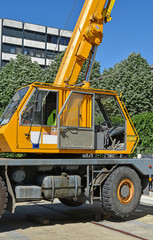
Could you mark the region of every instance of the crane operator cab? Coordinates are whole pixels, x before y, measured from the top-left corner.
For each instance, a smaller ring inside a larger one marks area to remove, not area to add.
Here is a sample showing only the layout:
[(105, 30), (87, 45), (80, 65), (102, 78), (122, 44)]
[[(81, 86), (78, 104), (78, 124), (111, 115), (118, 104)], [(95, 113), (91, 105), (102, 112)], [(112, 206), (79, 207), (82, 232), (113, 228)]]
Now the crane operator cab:
[(134, 148), (138, 140), (138, 137), (130, 118), (124, 105), (120, 100), (115, 91), (113, 91), (64, 87), (56, 87), (50, 84), (41, 84), (36, 83), (18, 90), (6, 108), (0, 120), (0, 146), (1, 152), (19, 152), (42, 153), (91, 153), (95, 154), (102, 153), (115, 153), (119, 154), (130, 153)]
[(125, 149), (125, 120), (121, 110), (115, 97), (110, 95), (106, 95), (96, 94), (95, 99), (95, 117), (94, 115), (95, 120), (95, 124), (96, 142), (96, 148), (99, 149), (116, 149), (121, 150)]

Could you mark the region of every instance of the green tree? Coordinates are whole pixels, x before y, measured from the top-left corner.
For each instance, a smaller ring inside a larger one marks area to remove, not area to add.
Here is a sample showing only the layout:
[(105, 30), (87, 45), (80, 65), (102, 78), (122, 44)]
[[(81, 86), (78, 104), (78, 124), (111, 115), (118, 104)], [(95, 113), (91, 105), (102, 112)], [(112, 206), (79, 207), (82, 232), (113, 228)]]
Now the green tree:
[[(90, 80), (93, 80), (95, 78), (99, 78), (101, 76), (100, 71), (100, 63), (98, 61), (94, 61), (92, 70), (90, 78)], [(84, 64), (78, 78), (78, 81), (77, 82), (79, 83), (83, 81), (84, 80), (85, 80), (86, 71), (88, 64), (88, 59), (87, 59)], [(92, 86), (92, 83), (91, 84)]]
[[(65, 52), (61, 52), (63, 53), (58, 54), (54, 60), (55, 61), (52, 61), (50, 65), (45, 71), (45, 72), (44, 76), (43, 81), (47, 83), (53, 83), (54, 81), (59, 68)], [(100, 77), (100, 63), (95, 61), (94, 62), (91, 75), (91, 79), (97, 78)], [(88, 58), (85, 62), (79, 75), (77, 83), (78, 83), (82, 82), (85, 78), (85, 75), (88, 63)]]
[(2, 113), (4, 109), (14, 94), (17, 89), (27, 85), (34, 82), (38, 82), (42, 81), (42, 70), (40, 66), (39, 66), (37, 62), (32, 63), (30, 56), (18, 54), (16, 58), (17, 59), (11, 59), (9, 63), (4, 67), (2, 69), (0, 72), (0, 110)]
[(115, 64), (114, 68), (106, 69), (104, 71), (102, 75), (104, 78), (103, 80), (93, 83), (93, 86), (97, 88), (101, 88), (105, 89), (116, 90), (119, 95), (122, 91), (122, 100), (124, 101), (127, 108), (131, 116), (140, 113), (144, 112), (151, 111), (153, 104), (153, 74), (151, 73), (151, 69), (149, 64), (147, 63), (146, 59), (142, 58), (140, 54), (133, 53), (129, 55), (127, 59), (125, 59), (119, 63)]
[(149, 112), (151, 113), (144, 113), (138, 114), (132, 117), (132, 120), (134, 124), (140, 138), (139, 145), (138, 143), (138, 148), (140, 148), (140, 152), (143, 153), (153, 153), (153, 112)]

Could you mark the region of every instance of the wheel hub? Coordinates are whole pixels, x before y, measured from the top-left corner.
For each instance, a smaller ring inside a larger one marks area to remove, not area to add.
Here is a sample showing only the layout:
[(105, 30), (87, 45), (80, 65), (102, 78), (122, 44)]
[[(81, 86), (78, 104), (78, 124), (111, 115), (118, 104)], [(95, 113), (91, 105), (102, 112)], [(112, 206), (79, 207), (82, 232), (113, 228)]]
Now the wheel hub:
[(127, 185), (123, 185), (123, 187), (121, 187), (121, 194), (124, 198), (128, 197), (128, 196), (130, 192), (130, 191)]
[(128, 204), (132, 201), (134, 194), (134, 186), (131, 180), (127, 178), (123, 179), (122, 179), (118, 186), (117, 190), (117, 194), (119, 201), (123, 204)]

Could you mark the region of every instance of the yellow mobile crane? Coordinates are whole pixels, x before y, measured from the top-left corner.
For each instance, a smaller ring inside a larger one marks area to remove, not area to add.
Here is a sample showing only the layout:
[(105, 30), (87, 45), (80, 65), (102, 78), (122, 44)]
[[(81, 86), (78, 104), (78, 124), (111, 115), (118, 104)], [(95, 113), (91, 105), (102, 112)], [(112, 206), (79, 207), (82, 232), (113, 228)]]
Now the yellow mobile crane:
[[(126, 112), (125, 106), (119, 99), (115, 91), (110, 91), (94, 89), (90, 89), (89, 78), (97, 46), (102, 42), (103, 32), (103, 23), (111, 20), (110, 13), (115, 1), (111, 0), (106, 4), (106, 0), (89, 0), (84, 3), (83, 8), (75, 28), (53, 85), (36, 83), (19, 90), (14, 96), (2, 116), (0, 134), (0, 146), (1, 152), (47, 153), (52, 154), (52, 153), (97, 154), (130, 154), (134, 149), (138, 141), (138, 136), (130, 119)], [(89, 57), (89, 62), (85, 79), (83, 83), (82, 87), (75, 86), (84, 61)], [(118, 123), (115, 121), (118, 117)]]
[[(103, 25), (111, 20), (110, 13), (116, 0), (86, 0), (60, 67), (55, 80), (54, 84), (34, 83), (18, 90), (15, 94), (6, 108), (0, 120), (0, 152), (26, 153), (28, 157), (21, 159), (14, 159), (0, 158), (0, 215), (6, 208), (13, 212), (15, 208), (15, 202), (45, 199), (51, 201), (58, 197), (62, 203), (71, 206), (78, 206), (84, 203), (93, 203), (97, 199), (101, 201), (104, 209), (107, 213), (123, 217), (128, 215), (134, 211), (139, 202), (142, 191), (148, 186), (152, 187), (152, 176), (151, 159), (145, 160), (124, 158), (122, 157), (133, 152), (138, 142), (139, 138), (124, 104), (120, 99), (115, 91), (95, 89), (90, 89), (90, 75), (94, 59), (98, 45), (102, 42), (103, 32)], [(86, 74), (80, 87), (76, 84), (80, 72), (84, 62), (88, 57), (89, 61)], [(101, 158), (94, 158), (98, 154), (103, 154)]]

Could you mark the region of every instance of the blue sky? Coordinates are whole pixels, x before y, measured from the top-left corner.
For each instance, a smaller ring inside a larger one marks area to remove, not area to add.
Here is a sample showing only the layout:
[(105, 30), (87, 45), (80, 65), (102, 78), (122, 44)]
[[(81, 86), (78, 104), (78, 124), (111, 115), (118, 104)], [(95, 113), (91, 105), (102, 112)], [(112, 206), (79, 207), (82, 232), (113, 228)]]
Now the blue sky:
[[(153, 64), (153, 0), (116, 0), (112, 13), (113, 20), (104, 26), (104, 34), (103, 43), (98, 49), (96, 60), (100, 61), (101, 67), (101, 71), (105, 68), (113, 67), (115, 63), (119, 62), (128, 56), (131, 52), (141, 53), (142, 57), (146, 58), (149, 64)], [(67, 20), (69, 14), (74, 4), (75, 0), (43, 0), (28, 0), (24, 1), (18, 0), (6, 0), (1, 2), (1, 9), (0, 18), (7, 18), (27, 22), (48, 26), (63, 28)], [(73, 30), (78, 17), (84, 2), (84, 0), (78, 0), (76, 6), (67, 26), (67, 29)]]

